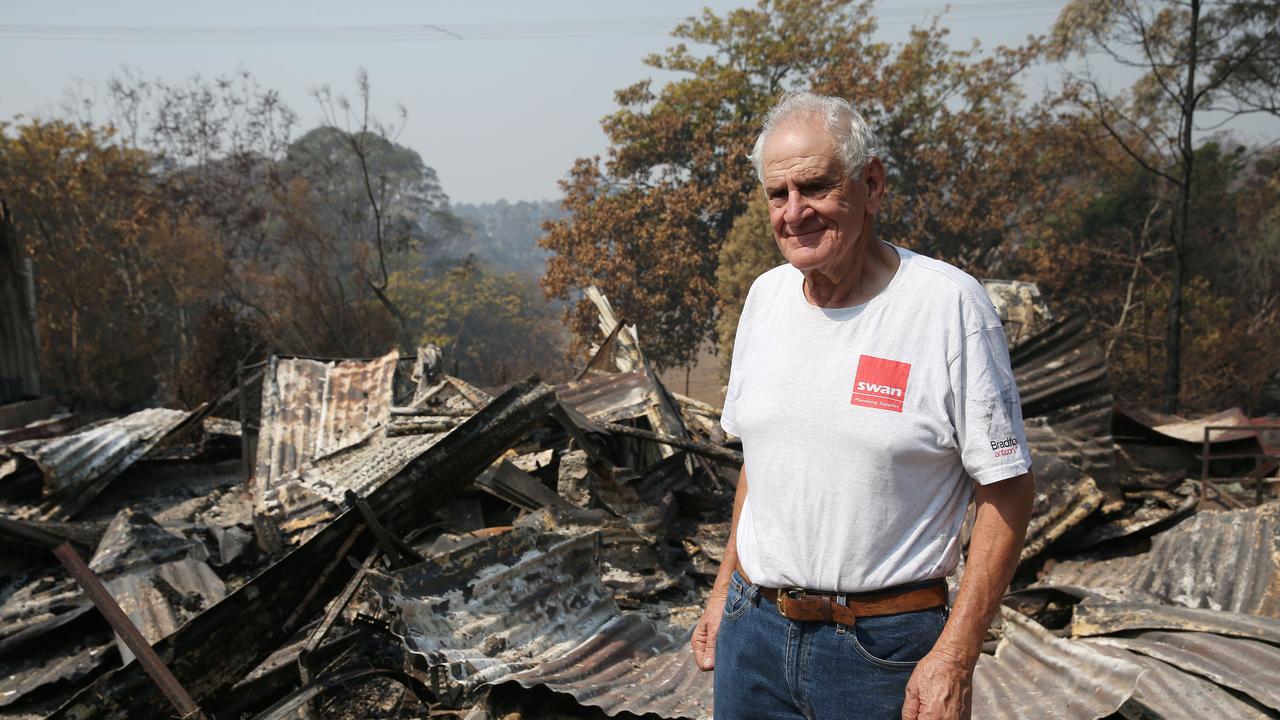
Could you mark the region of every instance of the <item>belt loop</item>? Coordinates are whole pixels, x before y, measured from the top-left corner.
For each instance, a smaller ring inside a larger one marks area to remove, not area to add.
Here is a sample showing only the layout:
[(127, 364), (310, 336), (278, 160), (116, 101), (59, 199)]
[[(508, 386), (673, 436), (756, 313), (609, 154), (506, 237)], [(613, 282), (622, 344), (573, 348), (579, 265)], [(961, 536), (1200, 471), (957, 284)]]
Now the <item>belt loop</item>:
[[(838, 593), (835, 597), (835, 602), (842, 606), (847, 606), (847, 596), (843, 593)], [(844, 635), (847, 631), (847, 626), (841, 623), (836, 623), (836, 631), (838, 635)]]
[(747, 589), (746, 593), (747, 601), (751, 603), (753, 607), (759, 607), (760, 590), (760, 586), (754, 584), (750, 584)]

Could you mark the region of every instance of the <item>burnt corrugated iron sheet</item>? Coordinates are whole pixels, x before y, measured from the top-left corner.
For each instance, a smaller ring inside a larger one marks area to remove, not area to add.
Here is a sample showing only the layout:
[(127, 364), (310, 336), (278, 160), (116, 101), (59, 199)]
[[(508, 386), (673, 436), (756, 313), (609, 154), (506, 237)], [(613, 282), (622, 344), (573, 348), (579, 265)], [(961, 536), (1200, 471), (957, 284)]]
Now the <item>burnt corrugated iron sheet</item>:
[(1250, 638), (1280, 645), (1280, 620), (1261, 616), (1200, 608), (1193, 608), (1132, 600), (1112, 602), (1090, 598), (1074, 605), (1070, 629), (1073, 637), (1081, 637), (1116, 634), (1140, 630), (1171, 630), (1209, 632), (1225, 636)]
[(1273, 501), (1254, 508), (1224, 512), (1201, 512), (1171, 529), (1153, 536), (1151, 550), (1144, 554), (1105, 560), (1072, 560), (1057, 565), (1038, 581), (1037, 586), (1071, 586), (1085, 588), (1131, 588), (1150, 593), (1182, 606), (1208, 608), (1280, 618), (1280, 501)]
[[(164, 529), (146, 514), (125, 509), (115, 516), (90, 562), (90, 567), (101, 577), (106, 588), (148, 642), (153, 644), (171, 633), (194, 616), (222, 600), (226, 594), (226, 586), (207, 563), (208, 553), (203, 543), (191, 540)], [(134, 654), (122, 641), (117, 641), (121, 656), (127, 664)]]
[(627, 613), (610, 621), (577, 646), (560, 656), (513, 676), (510, 680), (528, 688), (542, 685), (572, 695), (580, 704), (598, 707), (611, 716), (625, 711), (640, 714), (649, 713), (669, 718), (710, 718), (712, 674), (698, 669), (685, 641), (661, 633), (653, 624), (636, 613)]
[(46, 519), (69, 517), (93, 499), (102, 489), (189, 417), (189, 412), (158, 408), (140, 411), (121, 418), (87, 427), (71, 434), (53, 438), (23, 441), (8, 446), (7, 453), (28, 458), (38, 466), (44, 476), (45, 490), (53, 505), (45, 514)]
[(1238, 697), (1232, 692), (1210, 681), (1182, 671), (1157, 659), (1094, 641), (1084, 641), (1086, 645), (1106, 655), (1138, 664), (1144, 671), (1139, 680), (1133, 696), (1126, 706), (1136, 712), (1124, 716), (1153, 717), (1171, 720), (1264, 720), (1275, 716), (1264, 708)]
[(73, 580), (49, 576), (31, 578), (19, 588), (7, 588), (0, 604), (0, 708), (11, 705), (31, 693), (62, 680), (73, 681), (97, 670), (103, 663), (117, 658), (110, 633), (103, 630), (59, 635), (63, 638), (71, 637), (72, 642), (49, 642), (48, 638), (93, 610)]
[(372, 361), (322, 361), (273, 357), (263, 380), (262, 413), (258, 438), (254, 485), (256, 495), (261, 495), (291, 479), (316, 460), (362, 442), (389, 423), (392, 397), (392, 379), (399, 353), (393, 352)]
[(1156, 438), (1177, 442), (1199, 444), (1204, 442), (1205, 428), (1209, 426), (1239, 427), (1239, 430), (1211, 430), (1209, 440), (1211, 444), (1236, 442), (1255, 438), (1256, 434), (1248, 417), (1238, 408), (1232, 408), (1196, 419), (1188, 420), (1177, 416), (1163, 415), (1149, 411), (1131, 407), (1126, 407), (1119, 410), (1126, 420), (1139, 425)]
[(3, 663), (4, 672), (0, 674), (0, 709), (21, 699), (28, 694), (59, 681), (75, 681), (97, 670), (103, 663), (116, 658), (109, 636), (96, 636), (78, 639), (72, 645), (59, 648), (52, 657), (31, 653), (18, 657), (13, 664)]
[(1078, 316), (1051, 323), (1013, 349), (1010, 357), (1026, 421), (1027, 441), (1033, 457), (1036, 494), (1033, 515), (1021, 557), (1024, 562), (1035, 558), (1098, 511), (1108, 509), (1109, 498), (1118, 505), (1121, 496), (1114, 483), (1115, 447), (1110, 432), (1110, 410), (1112, 399), (1107, 379), (1105, 356), (1099, 344), (1085, 330), (1085, 320)]
[(1109, 637), (1093, 639), (1093, 643), (1110, 645), (1155, 658), (1186, 672), (1207, 678), (1218, 684), (1246, 694), (1258, 702), (1275, 710), (1280, 710), (1280, 648), (1270, 644), (1250, 639), (1225, 637), (1211, 633), (1148, 631), (1140, 633), (1135, 637)]
[(557, 386), (556, 393), (560, 400), (597, 422), (611, 422), (643, 416), (659, 403), (655, 389), (643, 371), (590, 375), (581, 380)]
[(1056, 637), (1032, 620), (1012, 610), (1002, 608), (1004, 636), (993, 655), (981, 655), (973, 677), (973, 717), (985, 720), (1027, 720), (1090, 720), (1109, 716), (1121, 707), (1133, 694), (1143, 670), (1137, 663), (1106, 655), (1081, 643)]
[[(325, 607), (357, 570), (341, 558), (347, 551), (358, 558), (374, 544), (368, 533), (360, 533), (360, 514), (349, 510), (241, 587), (155, 645), (156, 652), (195, 700), (204, 704), (226, 692), (298, 631), (304, 622)], [(376, 516), (391, 532), (403, 534), (416, 527), (447, 499), (456, 494), (547, 415), (556, 402), (553, 391), (533, 378), (510, 388), (373, 491), (366, 499)], [(50, 715), (49, 719), (142, 718), (164, 717), (172, 708), (136, 662), (99, 677)]]
[(432, 433), (391, 437), (376, 437), (366, 444), (342, 453), (325, 458), (306, 470), (298, 480), (299, 484), (322, 498), (336, 504), (342, 504), (345, 490), (350, 489), (363, 497), (437, 442), (444, 433)]
[(348, 489), (363, 497), (401, 470), (415, 458), (423, 454), (442, 437), (442, 433), (390, 437), (378, 434), (363, 444), (319, 460), (302, 470), (297, 477), (280, 485), (261, 497), (255, 499), (255, 507), (261, 513), (273, 518), (278, 528), (288, 536), (291, 542), (306, 540), (306, 533), (335, 517), (344, 505), (344, 494)]
[(639, 614), (621, 612), (599, 576), (598, 535), (588, 534), (565, 539), (520, 529), (486, 540), (390, 576), (375, 577), (373, 583), (386, 607), (398, 615), (392, 629), (404, 639), (407, 648), (432, 666), (446, 668), (451, 678), (469, 691), (484, 685), (515, 682), (527, 687), (543, 685), (612, 714), (624, 711), (673, 718), (710, 718), (712, 676), (696, 669), (682, 629), (661, 628)]
[(278, 529), (300, 541), (296, 534), (333, 518), (347, 488), (365, 494), (431, 445), (434, 436), (427, 435), (387, 438), (386, 429), (391, 420), (393, 379), (398, 353), (394, 351), (372, 361), (330, 361), (272, 358), (263, 379), (262, 416), (257, 445), (257, 459), (252, 484), (255, 508), (261, 515), (271, 518)]
[(1025, 418), (1041, 417), (1062, 432), (1079, 439), (1098, 438), (1109, 446), (1111, 409), (1113, 401), (1108, 381), (1105, 354), (1093, 335), (1086, 331), (1086, 319), (1080, 316), (1073, 316), (1053, 323), (1011, 351), (1010, 358)]

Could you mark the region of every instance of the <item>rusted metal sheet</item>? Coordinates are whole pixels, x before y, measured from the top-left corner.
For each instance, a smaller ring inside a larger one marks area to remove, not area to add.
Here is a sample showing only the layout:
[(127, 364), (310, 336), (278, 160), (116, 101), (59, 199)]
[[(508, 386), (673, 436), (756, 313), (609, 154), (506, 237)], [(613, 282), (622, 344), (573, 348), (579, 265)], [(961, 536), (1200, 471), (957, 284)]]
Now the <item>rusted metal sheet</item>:
[(322, 361), (272, 357), (263, 382), (262, 413), (254, 478), (255, 497), (261, 497), (293, 478), (316, 460), (363, 442), (389, 423), (393, 376), (399, 353), (393, 352), (372, 361)]
[(1036, 494), (1033, 515), (1021, 557), (1023, 563), (1040, 556), (1052, 545), (1099, 513), (1120, 508), (1123, 499), (1114, 479), (1116, 462), (1115, 447), (1110, 432), (1110, 409), (1113, 401), (1107, 380), (1105, 354), (1086, 330), (1084, 318), (1076, 316), (1043, 324), (1039, 332), (1024, 339), (1009, 355), (1026, 420), (1026, 436), (1033, 460)]
[(337, 516), (344, 491), (351, 489), (362, 494), (391, 475), (433, 442), (431, 435), (388, 439), (386, 430), (390, 422), (393, 382), (398, 353), (394, 351), (372, 361), (326, 361), (272, 357), (263, 378), (262, 417), (257, 443), (257, 459), (252, 483), (255, 511), (293, 542), (304, 540), (307, 532)]
[[(216, 708), (216, 699), (287, 640), (311, 616), (319, 613), (355, 572), (345, 555), (363, 556), (372, 544), (367, 532), (360, 536), (358, 515), (348, 511), (255, 578), (154, 646), (157, 652), (198, 703)], [(533, 379), (516, 385), (460, 425), (365, 498), (386, 527), (401, 533), (417, 525), (446, 499), (466, 485), (550, 411), (556, 399), (550, 388)], [(51, 720), (162, 717), (167, 706), (135, 662), (98, 679), (49, 716)]]
[(1194, 608), (1138, 601), (1105, 602), (1089, 598), (1074, 606), (1070, 630), (1073, 637), (1109, 635), (1139, 630), (1169, 630), (1206, 632), (1225, 636), (1249, 638), (1280, 645), (1280, 620), (1261, 616), (1200, 608)]
[(1171, 529), (1153, 536), (1151, 550), (1143, 554), (1106, 560), (1073, 560), (1059, 563), (1038, 581), (1037, 586), (1071, 586), (1085, 588), (1132, 588), (1156, 595), (1178, 605), (1208, 608), (1280, 618), (1280, 501), (1274, 501), (1254, 508), (1224, 512), (1201, 512)]
[(1275, 710), (1280, 710), (1280, 683), (1275, 682), (1280, 675), (1280, 648), (1264, 642), (1241, 638), (1231, 638), (1209, 633), (1186, 632), (1146, 631), (1134, 637), (1106, 637), (1093, 639), (1093, 643), (1110, 645), (1155, 658), (1187, 672), (1205, 677), (1220, 685), (1234, 689)]
[(1165, 720), (1262, 720), (1275, 717), (1262, 707), (1237, 697), (1233, 692), (1199, 676), (1184, 672), (1173, 666), (1151, 657), (1094, 641), (1085, 641), (1085, 644), (1106, 655), (1138, 664), (1144, 669), (1133, 696), (1120, 713), (1125, 717), (1156, 717)]
[(693, 662), (682, 627), (660, 627), (638, 613), (623, 613), (615, 604), (599, 572), (598, 537), (593, 533), (566, 538), (521, 528), (405, 570), (370, 580), (386, 605), (399, 616), (392, 629), (403, 637), (407, 648), (431, 666), (446, 669), (453, 680), (468, 690), (512, 681), (526, 687), (544, 685), (612, 715), (623, 711), (672, 718), (710, 718), (712, 674), (700, 672)]
[(1001, 608), (1004, 636), (994, 654), (980, 656), (973, 678), (973, 717), (992, 720), (1036, 718), (1040, 720), (1090, 720), (1110, 716), (1133, 695), (1143, 668), (1136, 663), (1104, 654), (1082, 643), (1056, 637), (1032, 620), (1007, 608)]
[(611, 422), (643, 416), (658, 403), (654, 387), (642, 371), (605, 374), (592, 374), (581, 380), (556, 386), (557, 396), (566, 404), (573, 407), (596, 422)]
[(54, 550), (54, 554), (65, 567), (102, 615), (116, 632), (119, 639), (144, 668), (158, 688), (174, 706), (184, 719), (205, 720), (204, 715), (154, 652), (147, 640), (96, 575), (84, 562), (70, 544), (63, 544)]
[(1116, 450), (1109, 434), (1079, 437), (1068, 431), (1049, 423), (1043, 418), (1027, 418), (1025, 429), (1029, 447), (1033, 453), (1054, 457), (1096, 480), (1098, 484), (1106, 483), (1108, 478), (1114, 473), (1116, 461)]
[(583, 642), (560, 656), (513, 676), (510, 680), (526, 688), (542, 685), (574, 696), (579, 703), (600, 708), (609, 716), (625, 712), (655, 715), (666, 718), (712, 718), (712, 674), (698, 669), (685, 638), (664, 633), (637, 613), (625, 613), (599, 629)]
[(4, 451), (13, 456), (21, 456), (35, 463), (44, 476), (45, 490), (49, 503), (42, 515), (43, 519), (67, 519), (80, 510), (110, 483), (191, 415), (186, 411), (166, 409), (147, 409), (121, 418), (87, 427), (69, 435), (46, 439), (23, 441), (12, 444)]
[(1199, 444), (1203, 443), (1207, 426), (1238, 426), (1241, 430), (1226, 430), (1210, 432), (1210, 444), (1232, 442), (1256, 437), (1256, 433), (1253, 429), (1248, 417), (1238, 407), (1230, 409), (1192, 420), (1182, 420), (1155, 425), (1150, 429), (1155, 433), (1167, 438), (1184, 442)]
[(1113, 400), (1109, 387), (1105, 355), (1100, 345), (1087, 330), (1085, 317), (1073, 316), (1053, 323), (1011, 351), (1010, 358), (1018, 388), (1024, 416), (1028, 418), (1040, 417), (1063, 433), (1080, 440), (1096, 438), (1110, 446), (1110, 417)]
[[(226, 594), (226, 586), (207, 563), (208, 552), (203, 543), (191, 540), (166, 530), (145, 514), (125, 509), (118, 513), (110, 524), (89, 565), (118, 605), (148, 643), (154, 644), (200, 613), (223, 599)], [(124, 662), (129, 662), (134, 655), (121, 639), (119, 649)]]

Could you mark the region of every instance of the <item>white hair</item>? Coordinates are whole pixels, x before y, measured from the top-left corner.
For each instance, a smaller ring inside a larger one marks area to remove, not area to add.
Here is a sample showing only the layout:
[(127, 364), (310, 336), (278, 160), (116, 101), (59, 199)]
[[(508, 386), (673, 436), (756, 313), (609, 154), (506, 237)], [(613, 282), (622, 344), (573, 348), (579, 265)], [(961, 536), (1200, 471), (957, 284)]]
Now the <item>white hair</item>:
[(848, 177), (857, 178), (871, 157), (878, 157), (881, 153), (876, 136), (860, 113), (847, 101), (839, 97), (820, 95), (809, 92), (791, 92), (784, 95), (780, 100), (765, 116), (762, 129), (749, 156), (759, 178), (763, 184), (763, 152), (766, 141), (773, 131), (787, 120), (797, 116), (821, 117), (837, 146), (837, 157), (842, 163)]

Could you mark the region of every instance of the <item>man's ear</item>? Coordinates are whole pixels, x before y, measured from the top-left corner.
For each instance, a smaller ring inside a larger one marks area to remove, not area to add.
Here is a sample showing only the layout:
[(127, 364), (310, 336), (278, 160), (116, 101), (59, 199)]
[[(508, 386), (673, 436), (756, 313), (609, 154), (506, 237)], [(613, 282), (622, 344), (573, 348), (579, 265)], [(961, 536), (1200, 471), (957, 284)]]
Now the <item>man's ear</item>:
[(863, 170), (863, 177), (867, 187), (867, 199), (865, 205), (866, 213), (875, 214), (878, 210), (885, 191), (886, 178), (885, 169), (880, 159), (873, 156), (868, 161)]

